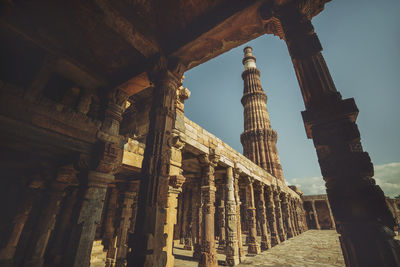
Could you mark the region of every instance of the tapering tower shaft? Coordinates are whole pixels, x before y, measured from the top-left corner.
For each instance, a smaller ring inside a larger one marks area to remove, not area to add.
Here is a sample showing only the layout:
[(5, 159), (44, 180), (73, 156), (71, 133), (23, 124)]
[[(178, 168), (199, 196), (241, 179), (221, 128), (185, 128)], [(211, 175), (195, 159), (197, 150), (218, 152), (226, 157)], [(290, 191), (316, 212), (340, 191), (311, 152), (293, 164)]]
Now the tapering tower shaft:
[(279, 157), (276, 144), (277, 140), (277, 132), (271, 128), (269, 116), (266, 104), (267, 96), (261, 87), (260, 78), (260, 72), (256, 66), (256, 59), (253, 55), (251, 46), (244, 49), (244, 57), (242, 62), (244, 66), (244, 70), (242, 74), (242, 78), (244, 82), (244, 89), (243, 96), (241, 100), (244, 108), (244, 131), (241, 135), (241, 142), (243, 146), (243, 154), (255, 163), (275, 176), (283, 181), (284, 179)]

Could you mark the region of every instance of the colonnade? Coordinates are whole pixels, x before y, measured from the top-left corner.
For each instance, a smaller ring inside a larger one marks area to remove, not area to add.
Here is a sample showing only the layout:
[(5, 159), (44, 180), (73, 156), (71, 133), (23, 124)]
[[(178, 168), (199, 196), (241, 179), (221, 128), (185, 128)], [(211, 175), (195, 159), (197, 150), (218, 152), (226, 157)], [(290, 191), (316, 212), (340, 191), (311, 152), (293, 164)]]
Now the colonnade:
[[(255, 255), (307, 230), (305, 222), (305, 215), (300, 198), (283, 191), (280, 187), (266, 184), (242, 173), (236, 168), (226, 167), (221, 178), (215, 180), (214, 169), (217, 163), (209, 160), (205, 161), (209, 156), (203, 155), (200, 160), (202, 168), (201, 175), (188, 179), (183, 186), (183, 190), (178, 200), (178, 218), (174, 238), (182, 244), (184, 249), (193, 251), (193, 257), (199, 259), (199, 266), (217, 266), (217, 253), (224, 254), (226, 263), (230, 266), (236, 265), (244, 259), (246, 255)], [(197, 201), (201, 198), (201, 207)]]

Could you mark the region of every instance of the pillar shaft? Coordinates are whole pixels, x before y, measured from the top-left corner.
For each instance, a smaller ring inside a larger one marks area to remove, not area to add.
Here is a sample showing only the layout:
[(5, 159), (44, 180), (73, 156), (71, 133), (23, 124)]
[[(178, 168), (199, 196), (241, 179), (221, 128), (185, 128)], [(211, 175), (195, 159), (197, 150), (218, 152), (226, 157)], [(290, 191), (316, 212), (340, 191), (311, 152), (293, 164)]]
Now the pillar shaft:
[(51, 185), (47, 192), (46, 205), (44, 206), (30, 243), (25, 264), (27, 266), (38, 267), (43, 265), (44, 261), (44, 256), (50, 236), (55, 224), (61, 201), (63, 199), (66, 188), (71, 185), (77, 185), (78, 183), (76, 176), (77, 171), (73, 168), (72, 164), (68, 166), (64, 166), (59, 169), (56, 179)]
[(258, 196), (257, 210), (259, 215), (259, 219), (261, 231), (261, 250), (266, 250), (270, 248), (271, 248), (271, 242), (270, 237), (268, 231), (268, 222), (266, 216), (266, 211), (264, 195), (265, 195), (264, 187), (265, 185), (258, 181), (257, 186), (257, 191), (259, 198)]
[(184, 239), (184, 249), (187, 250), (192, 250), (193, 248), (193, 239), (192, 241), (193, 233), (192, 235), (193, 229), (193, 212), (192, 208), (193, 204), (193, 192), (191, 184), (190, 187), (188, 184), (187, 188), (188, 192), (187, 196), (189, 200), (188, 203), (187, 221), (188, 221), (186, 225), (186, 233)]
[(90, 255), (97, 225), (99, 224), (106, 194), (107, 184), (114, 180), (114, 175), (94, 171), (90, 171), (88, 175), (88, 187), (85, 193), (82, 205), (79, 212), (76, 224), (71, 237), (72, 242), (70, 246), (69, 254), (65, 256), (69, 263), (65, 262), (65, 266), (71, 266), (78, 267), (89, 266), (90, 262)]
[(201, 196), (199, 188), (200, 187), (198, 183), (196, 182), (193, 186), (193, 195), (194, 201), (192, 201), (192, 223), (193, 227), (192, 232), (193, 251), (194, 250), (193, 254), (193, 258), (198, 259), (198, 261), (201, 257), (201, 247), (200, 238), (201, 232), (200, 234), (201, 229), (200, 224), (201, 226)]
[(225, 184), (222, 184), (220, 188), (221, 193), (220, 197), (221, 197), (218, 209), (218, 213), (219, 235), (219, 240), (218, 251), (224, 252), (225, 250), (226, 236), (225, 224), (226, 224), (225, 218), (226, 220), (225, 207)]
[[(150, 120), (141, 172), (143, 177), (141, 181), (138, 202), (138, 212), (133, 236), (129, 240), (129, 245), (131, 252), (128, 257), (128, 266), (165, 266), (173, 263), (172, 249), (173, 235), (173, 228), (176, 218), (172, 219), (170, 212), (176, 213), (177, 202), (176, 197), (180, 190), (176, 190), (182, 185), (184, 178), (180, 173), (181, 154), (174, 155), (171, 145), (175, 147), (181, 143), (175, 129), (177, 91), (179, 84), (179, 78), (165, 68), (165, 61), (161, 58), (150, 74), (150, 78), (155, 84), (150, 112)], [(179, 158), (171, 162), (173, 155)], [(171, 175), (172, 170), (175, 174)]]
[(257, 241), (256, 218), (256, 211), (254, 197), (253, 183), (253, 179), (247, 177), (246, 182), (246, 199), (247, 209), (246, 213), (248, 229), (248, 254), (259, 254), (260, 252), (260, 247)]
[(336, 227), (334, 218), (332, 212), (331, 207), (329, 203), (329, 200), (326, 200), (326, 202), (329, 212), (331, 223), (332, 228), (335, 229)]
[(289, 203), (287, 194), (283, 192), (281, 194), (281, 201), (282, 213), (283, 221), (286, 227), (285, 226), (286, 230), (287, 238), (290, 238), (294, 236), (292, 221), (292, 217), (290, 211)]
[(280, 243), (279, 233), (278, 232), (277, 219), (274, 198), (273, 190), (271, 186), (267, 186), (266, 188), (267, 202), (267, 215), (269, 223), (271, 235), (271, 245), (274, 246)]
[(187, 238), (188, 233), (189, 215), (188, 217), (190, 206), (190, 199), (191, 199), (189, 190), (187, 186), (186, 185), (182, 192), (183, 196), (182, 202), (183, 204), (182, 225), (181, 237), (180, 238), (180, 243), (183, 244), (185, 243), (185, 238)]
[(67, 247), (68, 238), (71, 233), (71, 225), (73, 210), (75, 205), (77, 201), (78, 187), (77, 186), (69, 188), (69, 192), (63, 201), (63, 208), (57, 218), (56, 227), (50, 244), (49, 242), (49, 249), (48, 254), (45, 265), (48, 266), (62, 266), (62, 258), (65, 252)]
[(227, 167), (226, 179), (225, 210), (226, 216), (225, 220), (226, 224), (225, 230), (226, 228), (226, 247), (225, 245), (226, 262), (228, 266), (233, 266), (239, 264), (239, 251), (237, 229), (238, 229), (237, 218), (237, 211), (235, 198), (234, 181), (233, 171), (231, 167)]
[(127, 241), (128, 233), (131, 221), (132, 215), (132, 211), (133, 204), (135, 200), (137, 192), (137, 184), (133, 182), (128, 182), (122, 186), (120, 194), (122, 199), (122, 205), (120, 218), (116, 233), (117, 238), (116, 247), (117, 245), (117, 250), (115, 263), (115, 267), (122, 267), (126, 266), (126, 259), (128, 250)]
[(280, 193), (279, 189), (275, 189), (274, 191), (273, 189), (273, 196), (275, 207), (275, 213), (276, 217), (277, 227), (278, 232), (280, 241), (282, 242), (286, 240), (287, 238), (283, 223), (282, 212), (281, 206), (280, 197), (279, 198)]
[(277, 15), (280, 21), (300, 86), (306, 109), (302, 114), (308, 137), (313, 139), (322, 173), (326, 184), (328, 196), (338, 231), (345, 260), (347, 266), (400, 266), (400, 245), (394, 239), (393, 229), (395, 222), (388, 208), (382, 191), (372, 178), (373, 174), (373, 167), (368, 153), (364, 152), (360, 140), (360, 134), (355, 121), (358, 114), (358, 109), (353, 99), (342, 99), (340, 94), (336, 89), (321, 52), (322, 48), (317, 36), (314, 32), (311, 22), (294, 4), (280, 10)]
[(313, 213), (314, 220), (316, 227), (317, 230), (321, 230), (320, 223), (319, 225), (319, 220), (317, 212), (315, 205), (315, 201), (313, 200), (311, 201), (312, 205)]
[(107, 250), (106, 258), (106, 262), (105, 267), (113, 267), (115, 263), (116, 249), (116, 243), (115, 226), (117, 206), (118, 194), (118, 190), (114, 184), (110, 184), (108, 188), (110, 190), (105, 217), (104, 227), (104, 231), (102, 243), (105, 250)]
[(201, 257), (199, 262), (199, 266), (206, 267), (213, 267), (218, 265), (217, 258), (215, 243), (214, 218), (215, 212), (215, 205), (214, 207), (216, 189), (215, 185), (214, 168), (219, 159), (215, 155), (209, 155), (205, 154), (205, 155), (200, 156), (199, 160), (202, 167), (201, 168), (202, 177), (201, 178), (202, 182), (201, 191), (202, 215), (201, 248)]
[(239, 169), (235, 169), (234, 174), (234, 185), (236, 204), (236, 208), (237, 228), (238, 245), (239, 249), (239, 258), (240, 262), (243, 262), (245, 258), (245, 253), (243, 248), (242, 237), (241, 215), (241, 204), (239, 192), (240, 188), (239, 185), (239, 181), (240, 173)]

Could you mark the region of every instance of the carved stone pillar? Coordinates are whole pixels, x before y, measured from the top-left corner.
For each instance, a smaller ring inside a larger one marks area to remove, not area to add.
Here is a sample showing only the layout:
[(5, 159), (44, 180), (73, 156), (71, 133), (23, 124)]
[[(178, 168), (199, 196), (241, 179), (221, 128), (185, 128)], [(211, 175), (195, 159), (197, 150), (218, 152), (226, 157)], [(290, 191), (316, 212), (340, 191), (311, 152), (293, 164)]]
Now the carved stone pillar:
[(183, 194), (182, 202), (183, 204), (182, 225), (182, 229), (180, 239), (180, 244), (184, 244), (185, 242), (185, 238), (187, 237), (187, 233), (189, 220), (188, 215), (190, 207), (190, 193), (185, 183), (182, 194)]
[(65, 252), (67, 248), (68, 239), (71, 233), (71, 224), (73, 220), (73, 211), (77, 201), (78, 201), (78, 185), (67, 188), (69, 192), (68, 192), (63, 201), (63, 207), (60, 213), (57, 217), (56, 225), (52, 239), (49, 244), (46, 259), (45, 266), (62, 266), (62, 259)]
[(312, 205), (313, 215), (316, 227), (317, 230), (321, 230), (321, 228), (319, 222), (317, 211), (315, 205), (315, 200), (312, 200), (311, 203)]
[(336, 227), (334, 218), (332, 212), (330, 204), (328, 199), (327, 198), (326, 203), (328, 208), (331, 221), (332, 230), (333, 229), (337, 228)]
[(257, 241), (256, 236), (257, 238), (256, 223), (256, 210), (254, 200), (253, 179), (252, 179), (248, 177), (246, 180), (246, 199), (247, 207), (246, 216), (247, 222), (249, 234), (248, 250), (248, 254), (258, 254), (262, 251), (260, 251), (260, 247)]
[(291, 222), (292, 220), (291, 212), (290, 211), (288, 198), (287, 193), (283, 192), (281, 194), (281, 204), (282, 212), (283, 222), (285, 225), (286, 230), (287, 238), (290, 238), (294, 236), (293, 230), (293, 226)]
[(104, 231), (102, 243), (105, 250), (107, 250), (106, 258), (106, 262), (105, 267), (112, 267), (115, 265), (116, 247), (115, 221), (116, 217), (117, 208), (118, 190), (115, 184), (111, 184), (107, 187), (110, 191), (108, 199), (108, 204), (106, 208), (105, 220), (104, 225)]
[(128, 249), (127, 243), (128, 231), (130, 226), (130, 222), (132, 215), (132, 207), (136, 197), (137, 191), (137, 183), (133, 182), (128, 182), (124, 184), (123, 183), (120, 194), (122, 199), (122, 205), (120, 218), (118, 227), (116, 231), (117, 240), (116, 245), (117, 249), (116, 256), (115, 267), (122, 267), (126, 266), (126, 260)]
[(284, 228), (282, 214), (281, 204), (280, 195), (280, 191), (279, 189), (275, 189), (274, 191), (273, 189), (273, 194), (275, 207), (275, 211), (277, 224), (277, 228), (279, 236), (281, 242), (285, 241), (287, 238)]
[(44, 254), (46, 250), (50, 235), (54, 227), (57, 214), (58, 214), (60, 203), (64, 196), (65, 190), (68, 186), (77, 185), (78, 181), (76, 177), (77, 172), (72, 165), (68, 165), (59, 168), (56, 179), (55, 180), (47, 191), (46, 201), (46, 205), (44, 206), (33, 235), (30, 240), (30, 245), (27, 252), (27, 256), (25, 262), (26, 266), (38, 267), (43, 265), (44, 261)]
[(199, 157), (199, 161), (201, 165), (202, 171), (201, 169), (202, 175), (201, 179), (202, 181), (201, 191), (202, 213), (202, 220), (201, 243), (201, 256), (199, 266), (209, 267), (213, 267), (218, 265), (215, 244), (214, 221), (215, 209), (214, 205), (215, 201), (215, 195), (216, 189), (215, 184), (214, 169), (220, 157), (214, 153), (209, 155), (205, 154)]
[(299, 83), (306, 109), (302, 114), (308, 138), (312, 138), (316, 149), (322, 175), (326, 183), (328, 197), (331, 205), (345, 260), (347, 266), (400, 266), (399, 243), (395, 241), (393, 229), (395, 222), (385, 201), (384, 194), (380, 187), (375, 184), (373, 166), (368, 153), (364, 152), (360, 140), (360, 135), (356, 122), (358, 110), (353, 98), (343, 100), (336, 88), (321, 52), (322, 47), (307, 14), (302, 14), (306, 9), (299, 7), (294, 2), (274, 12), (265, 12), (261, 15), (266, 20), (274, 16), (280, 21), (280, 28), (289, 50)]
[(261, 231), (261, 250), (266, 250), (270, 248), (271, 248), (271, 242), (270, 237), (268, 231), (268, 222), (266, 216), (266, 209), (264, 196), (265, 194), (264, 188), (265, 184), (262, 183), (257, 181), (255, 184), (257, 189), (256, 191), (258, 195), (257, 211), (259, 215), (259, 219)]
[(10, 232), (8, 239), (4, 243), (6, 244), (0, 250), (0, 262), (6, 266), (13, 266), (13, 260), (16, 250), (19, 241), (26, 222), (32, 209), (34, 203), (34, 199), (39, 196), (44, 186), (44, 180), (38, 175), (33, 175), (29, 182), (28, 181), (27, 189), (24, 190), (24, 193), (21, 197), (22, 199), (17, 208), (16, 214), (13, 220), (13, 225)]
[(193, 191), (192, 212), (192, 221), (193, 229), (192, 227), (193, 250), (194, 250), (193, 254), (193, 258), (200, 260), (201, 256), (201, 252), (200, 233), (201, 229), (200, 225), (201, 219), (201, 201), (200, 190), (200, 185), (197, 181), (193, 186)]
[(295, 236), (299, 235), (299, 223), (298, 225), (299, 219), (295, 210), (295, 204), (294, 199), (290, 198), (289, 199), (289, 206), (291, 214), (293, 228), (293, 232)]
[(239, 184), (240, 170), (235, 168), (234, 173), (234, 188), (235, 192), (236, 208), (237, 228), (237, 233), (239, 252), (239, 258), (240, 262), (243, 262), (245, 258), (245, 253), (243, 247), (242, 241), (241, 212), (240, 214), (241, 208), (241, 203), (239, 193)]
[(192, 208), (193, 204), (193, 195), (192, 184), (187, 184), (188, 193), (187, 196), (188, 200), (189, 198), (188, 204), (187, 221), (185, 234), (184, 241), (184, 249), (186, 250), (190, 250), (190, 252), (193, 248), (192, 236), (194, 235), (192, 234), (193, 228), (193, 221), (192, 216), (193, 218), (193, 212)]
[(271, 246), (274, 246), (280, 243), (279, 235), (277, 226), (276, 213), (273, 190), (272, 186), (267, 186), (266, 185), (265, 190), (267, 197), (267, 215), (269, 223), (269, 226), (271, 234)]
[(102, 211), (108, 183), (114, 181), (114, 176), (110, 174), (94, 171), (90, 171), (88, 174), (88, 184), (78, 216), (71, 238), (69, 252), (65, 257), (65, 266), (71, 266), (78, 267), (89, 266), (90, 262), (90, 255), (95, 234), (96, 228), (100, 221)]
[(225, 212), (225, 185), (221, 185), (220, 189), (221, 191), (220, 202), (218, 208), (218, 212), (219, 218), (218, 216), (219, 232), (219, 240), (218, 251), (224, 252), (225, 251), (226, 237), (225, 221), (226, 217)]
[(154, 69), (150, 73), (150, 78), (155, 86), (153, 92), (152, 104), (150, 112), (150, 120), (142, 166), (142, 180), (140, 184), (138, 203), (138, 212), (134, 234), (129, 240), (129, 245), (131, 252), (128, 257), (128, 266), (173, 266), (172, 246), (173, 242), (173, 226), (176, 222), (177, 195), (180, 191), (184, 178), (181, 174), (181, 153), (177, 143), (181, 143), (179, 132), (174, 130), (177, 126), (175, 122), (177, 114), (176, 109), (177, 92), (181, 75), (176, 75), (168, 70), (166, 59), (161, 57)]
[(178, 197), (177, 217), (177, 222), (174, 227), (174, 240), (181, 240), (182, 232), (182, 228), (183, 202), (183, 191)]
[(225, 227), (226, 231), (226, 247), (225, 245), (226, 262), (228, 266), (233, 266), (239, 264), (239, 251), (237, 229), (238, 229), (237, 218), (237, 210), (235, 198), (234, 182), (233, 169), (230, 167), (227, 168), (226, 179), (225, 209), (226, 219), (226, 223)]

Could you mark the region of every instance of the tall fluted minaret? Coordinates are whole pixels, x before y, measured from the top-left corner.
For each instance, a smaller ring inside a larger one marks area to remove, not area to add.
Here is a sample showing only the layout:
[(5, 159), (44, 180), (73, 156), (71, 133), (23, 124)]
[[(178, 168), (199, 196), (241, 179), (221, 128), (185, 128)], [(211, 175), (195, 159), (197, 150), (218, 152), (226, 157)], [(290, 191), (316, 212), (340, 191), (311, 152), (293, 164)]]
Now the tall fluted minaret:
[(283, 181), (284, 179), (276, 144), (277, 140), (277, 132), (271, 128), (268, 111), (266, 105), (267, 97), (261, 86), (260, 79), (260, 72), (256, 66), (256, 58), (253, 56), (251, 47), (244, 47), (244, 57), (242, 62), (244, 66), (244, 70), (242, 74), (242, 78), (244, 81), (244, 91), (241, 101), (244, 107), (244, 131), (241, 135), (241, 142), (243, 146), (243, 154), (255, 163), (276, 177)]

